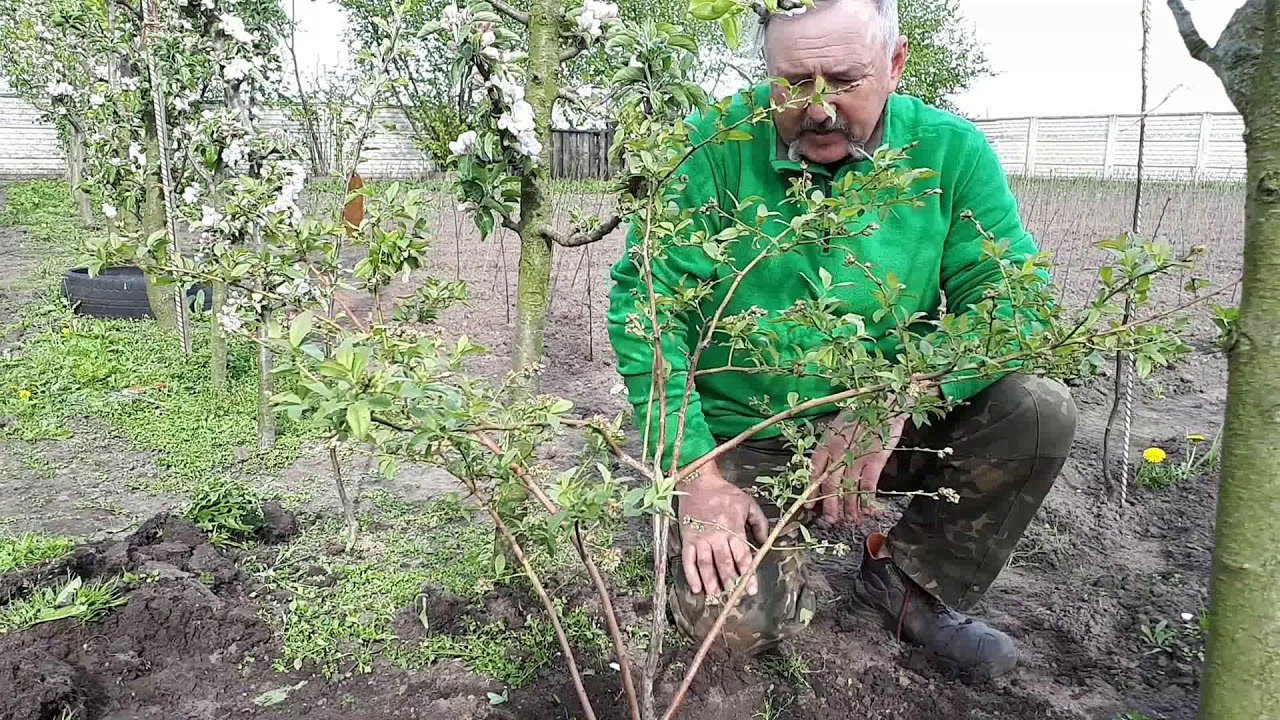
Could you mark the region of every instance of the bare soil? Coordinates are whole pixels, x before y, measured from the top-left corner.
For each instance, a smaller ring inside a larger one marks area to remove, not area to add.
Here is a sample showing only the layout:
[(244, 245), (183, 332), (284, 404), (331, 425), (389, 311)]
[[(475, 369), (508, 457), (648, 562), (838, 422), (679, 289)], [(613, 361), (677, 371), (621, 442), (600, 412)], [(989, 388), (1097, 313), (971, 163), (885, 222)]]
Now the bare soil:
[[(1111, 404), (1111, 379), (1105, 375), (1073, 389), (1082, 417), (1071, 459), (1014, 559), (975, 613), (1012, 634), (1022, 653), (1017, 670), (995, 681), (967, 685), (848, 608), (849, 581), (858, 557), (819, 562), (820, 608), (812, 629), (789, 648), (805, 661), (797, 678), (781, 679), (761, 662), (711, 662), (697, 681), (680, 717), (715, 720), (752, 718), (1075, 719), (1106, 720), (1134, 710), (1167, 720), (1194, 718), (1201, 670), (1197, 658), (1152, 651), (1141, 630), (1206, 606), (1218, 476), (1210, 474), (1161, 491), (1134, 488), (1124, 509), (1107, 502), (1101, 468), (1101, 442)], [(115, 533), (61, 561), (0, 577), (0, 599), (22, 597), (35, 583), (74, 574), (88, 579), (126, 571), (159, 576), (130, 586), (127, 603), (92, 622), (56, 621), (0, 638), (0, 720), (46, 720), (71, 707), (83, 718), (501, 718), (538, 719), (582, 717), (558, 661), (496, 706), (486, 693), (502, 693), (502, 685), (447, 662), (414, 673), (380, 665), (378, 672), (328, 681), (305, 670), (280, 673), (270, 667), (280, 643), (261, 616), (257, 581), (242, 572), (239, 554), (213, 548), (196, 528), (161, 511), (128, 535)], [(620, 255), (620, 236), (595, 246), (557, 254), (543, 389), (577, 400), (579, 412), (613, 414), (624, 410), (603, 324), (610, 264)], [(471, 299), (443, 320), (450, 332), (465, 333), (490, 349), (478, 368), (493, 377), (506, 370), (515, 288), (517, 248), (509, 235), (480, 244), (445, 211), (435, 271), (467, 280)], [(1131, 448), (1178, 446), (1189, 432), (1213, 436), (1221, 424), (1226, 382), (1225, 360), (1207, 342), (1188, 362), (1137, 387)], [(1103, 228), (1124, 227), (1122, 198), (1104, 206), (1110, 217), (1084, 228), (1050, 221), (1063, 210), (1040, 204), (1029, 211), (1060, 256), (1069, 260), (1069, 294), (1079, 296), (1091, 287), (1096, 252), (1065, 252), (1077, 231), (1094, 240)], [(541, 610), (533, 597), (497, 591), (492, 601), (473, 608), (446, 593), (431, 593), (427, 611), (445, 633), (462, 617), (516, 623)], [(1212, 225), (1232, 207), (1208, 193), (1169, 201), (1185, 216), (1176, 240), (1206, 237), (1195, 216)], [(606, 662), (589, 663), (587, 681), (601, 719), (627, 717), (616, 674)], [(32, 523), (34, 510), (6, 502), (0, 509), (20, 525), (66, 528), (86, 537), (102, 530), (104, 517), (71, 513)], [(58, 507), (109, 487), (57, 470), (44, 484)], [(1238, 274), (1238, 235), (1217, 227), (1211, 280), (1222, 282)], [(0, 497), (36, 493), (27, 465), (4, 461)], [(678, 684), (693, 650), (684, 644), (672, 650), (658, 688), (664, 702)], [(628, 597), (619, 607), (624, 616), (647, 615), (647, 601)], [(424, 631), (406, 607), (406, 622), (396, 625), (405, 638)], [(0, 248), (9, 258), (19, 236), (0, 229)], [(415, 484), (420, 496), (436, 492), (436, 477)], [(0, 314), (15, 302), (0, 282)], [(109, 441), (83, 453), (115, 453)]]

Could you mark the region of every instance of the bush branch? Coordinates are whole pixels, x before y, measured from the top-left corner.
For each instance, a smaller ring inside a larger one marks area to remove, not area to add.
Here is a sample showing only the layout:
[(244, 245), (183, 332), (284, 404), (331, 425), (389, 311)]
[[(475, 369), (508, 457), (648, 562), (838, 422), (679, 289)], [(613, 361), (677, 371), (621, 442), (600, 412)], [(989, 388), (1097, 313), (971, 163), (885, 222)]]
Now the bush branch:
[[(578, 523), (574, 521), (573, 544), (596, 589), (618, 660), (624, 691), (627, 698), (632, 720), (640, 720), (640, 711), (629, 664), (629, 653), (621, 632), (608, 588), (597, 566), (587, 551), (580, 534)], [(509, 468), (529, 491), (550, 514), (554, 515), (561, 510), (518, 464), (512, 463)], [(503, 453), (497, 443), (484, 433), (477, 433), (476, 437), (482, 445), (496, 456), (501, 457)]]
[(589, 232), (583, 232), (577, 231), (567, 236), (549, 227), (543, 227), (539, 232), (547, 239), (563, 247), (579, 247), (598, 242), (620, 225), (622, 221), (622, 216), (616, 213)]
[(487, 0), (487, 2), (499, 12), (514, 21), (527, 27), (529, 23), (529, 17), (528, 13), (520, 10), (508, 4), (502, 0)]

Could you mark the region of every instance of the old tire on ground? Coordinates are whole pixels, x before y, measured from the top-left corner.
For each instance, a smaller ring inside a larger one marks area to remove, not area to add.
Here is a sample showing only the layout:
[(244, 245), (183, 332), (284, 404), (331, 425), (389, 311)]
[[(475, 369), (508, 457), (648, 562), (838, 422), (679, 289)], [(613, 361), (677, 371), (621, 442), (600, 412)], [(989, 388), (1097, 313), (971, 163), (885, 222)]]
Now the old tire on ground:
[[(62, 272), (62, 292), (77, 314), (106, 318), (124, 318), (137, 319), (154, 317), (148, 299), (145, 279), (142, 270), (135, 266), (114, 266), (104, 268), (98, 275), (90, 276), (87, 267), (72, 268)], [(187, 289), (188, 307), (195, 304), (197, 293), (203, 292), (204, 311), (211, 307), (211, 292), (207, 286), (194, 286)]]

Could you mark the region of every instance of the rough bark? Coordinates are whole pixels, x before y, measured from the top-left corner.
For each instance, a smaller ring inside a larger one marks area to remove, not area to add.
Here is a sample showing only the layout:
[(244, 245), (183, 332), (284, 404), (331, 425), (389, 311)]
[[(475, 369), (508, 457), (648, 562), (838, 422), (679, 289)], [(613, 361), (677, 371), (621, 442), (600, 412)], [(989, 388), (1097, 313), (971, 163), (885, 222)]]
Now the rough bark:
[(226, 386), (227, 368), (227, 343), (226, 334), (218, 320), (219, 315), (225, 305), (227, 297), (227, 287), (225, 283), (215, 281), (212, 285), (212, 292), (211, 307), (212, 311), (211, 334), (211, 380), (215, 389), (222, 389)]
[(90, 196), (79, 188), (83, 178), (85, 156), (84, 139), (83, 132), (75, 127), (71, 127), (69, 137), (67, 161), (68, 179), (70, 185), (80, 221), (84, 225), (89, 225), (94, 221)]
[(1276, 318), (1280, 310), (1280, 115), (1274, 109), (1280, 105), (1280, 0), (1251, 0), (1236, 13), (1214, 52), (1219, 68), (1215, 68), (1246, 119), (1247, 166), (1246, 233), (1239, 321), (1229, 355), (1228, 396), (1224, 431), (1222, 476), (1217, 509), (1215, 549), (1211, 585), (1210, 626), (1199, 718), (1203, 720), (1242, 720), (1274, 716), (1280, 705), (1280, 513), (1280, 333)]
[(267, 345), (269, 341), (267, 328), (268, 316), (264, 313), (262, 319), (262, 326), (258, 332), (258, 370), (259, 392), (257, 408), (258, 443), (260, 449), (267, 449), (275, 446), (276, 434), (276, 424), (274, 412), (270, 402), (273, 394), (273, 377), (272, 373), (273, 359), (270, 349)]
[(1247, 118), (1253, 71), (1261, 51), (1263, 9), (1269, 0), (1248, 0), (1239, 7), (1220, 36), (1216, 46), (1210, 46), (1197, 30), (1191, 14), (1181, 0), (1166, 0), (1176, 21), (1178, 30), (1190, 55), (1210, 67), (1217, 74), (1234, 105)]
[[(177, 288), (173, 285), (158, 285), (149, 272), (146, 276), (146, 283), (149, 305), (157, 323), (162, 327), (176, 332), (178, 328), (177, 308), (174, 294)], [(142, 216), (142, 233), (145, 240), (158, 232), (165, 232), (166, 220), (162, 189), (158, 177), (148, 177)], [(149, 114), (145, 132), (145, 153), (149, 159), (158, 157), (159, 144), (151, 116)]]
[[(518, 225), (521, 245), (513, 345), (513, 367), (518, 371), (540, 362), (543, 354), (546, 321), (550, 299), (550, 274), (552, 263), (552, 243), (543, 231), (550, 226), (552, 208), (550, 203), (551, 125), (552, 110), (558, 93), (560, 44), (559, 26), (563, 8), (563, 0), (535, 0), (529, 10), (529, 79), (526, 89), (526, 100), (532, 105), (537, 132), (542, 144), (541, 158), (537, 166), (522, 179), (520, 220)], [(531, 390), (536, 393), (538, 386), (535, 376)]]

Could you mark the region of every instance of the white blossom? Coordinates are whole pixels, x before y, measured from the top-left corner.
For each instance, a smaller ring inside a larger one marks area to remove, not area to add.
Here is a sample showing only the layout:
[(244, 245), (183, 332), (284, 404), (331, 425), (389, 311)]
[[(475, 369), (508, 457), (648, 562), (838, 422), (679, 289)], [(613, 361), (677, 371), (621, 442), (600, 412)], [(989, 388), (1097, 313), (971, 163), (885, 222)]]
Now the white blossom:
[(465, 10), (460, 10), (455, 4), (450, 4), (444, 8), (441, 18), (441, 27), (456, 37), (469, 19), (469, 13)]
[(477, 133), (472, 130), (468, 130), (459, 135), (457, 139), (449, 144), (450, 151), (455, 155), (466, 155), (472, 153), (478, 138)]
[(598, 38), (603, 32), (602, 28), (604, 23), (613, 21), (618, 18), (618, 5), (608, 2), (601, 2), (597, 0), (585, 0), (582, 11), (576, 18), (576, 25), (578, 30), (593, 38)]
[(107, 65), (103, 64), (94, 65), (93, 73), (97, 78), (105, 80), (109, 79), (109, 69)]
[(1180, 616), (1183, 621), (1187, 622), (1191, 621), (1194, 617), (1193, 613), (1183, 612)]
[(481, 34), (480, 45), (483, 48), (493, 45), (496, 41), (496, 34), (491, 30), (487, 30)]
[(242, 19), (230, 13), (225, 13), (220, 16), (220, 27), (222, 31), (235, 40), (242, 43), (248, 44), (254, 42), (254, 35), (248, 31)]
[(202, 218), (198, 227), (211, 228), (216, 226), (222, 221), (224, 216), (211, 206), (206, 204), (202, 206)]
[(64, 82), (53, 82), (52, 80), (46, 88), (46, 94), (52, 97), (69, 96), (73, 94), (75, 89), (71, 84)]
[(179, 96), (174, 99), (174, 108), (180, 111), (185, 111), (190, 109), (191, 103), (191, 98), (184, 96)]
[(214, 0), (202, 0), (201, 7), (205, 9), (214, 9), (215, 5)]
[(534, 130), (534, 119), (532, 106), (528, 102), (521, 99), (516, 101), (508, 112), (503, 113), (497, 123), (498, 127), (509, 131), (515, 134)]
[(265, 209), (269, 212), (281, 212), (286, 214), (290, 222), (295, 225), (301, 223), (303, 219), (303, 214), (296, 202), (304, 187), (306, 179), (306, 166), (300, 162), (285, 163), (286, 173), (285, 180), (279, 193), (271, 205)]
[(121, 88), (130, 91), (138, 90), (138, 79), (135, 77), (122, 77), (119, 81)]
[(224, 77), (228, 80), (234, 81), (242, 79), (247, 76), (253, 68), (252, 62), (242, 58), (234, 58), (224, 66)]
[(523, 101), (525, 94), (524, 87), (518, 83), (516, 78), (509, 73), (499, 72), (492, 75), (492, 83), (499, 91), (505, 104), (510, 105)]
[(230, 143), (221, 153), (221, 157), (224, 163), (229, 166), (235, 168), (241, 167), (248, 155), (248, 147), (244, 140), (237, 138)]
[(94, 93), (90, 95), (89, 102), (92, 107), (99, 107), (105, 104), (105, 100), (104, 96), (98, 93)]
[(103, 203), (102, 208), (103, 215), (109, 219), (113, 219), (117, 217), (118, 213), (117, 208), (113, 205), (109, 203)]
[(185, 203), (189, 205), (195, 204), (199, 197), (199, 188), (193, 184), (185, 188), (182, 194), (182, 198)]
[(146, 155), (141, 146), (137, 143), (131, 143), (128, 149), (128, 154), (130, 159), (137, 164), (141, 168), (146, 166)]

